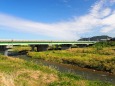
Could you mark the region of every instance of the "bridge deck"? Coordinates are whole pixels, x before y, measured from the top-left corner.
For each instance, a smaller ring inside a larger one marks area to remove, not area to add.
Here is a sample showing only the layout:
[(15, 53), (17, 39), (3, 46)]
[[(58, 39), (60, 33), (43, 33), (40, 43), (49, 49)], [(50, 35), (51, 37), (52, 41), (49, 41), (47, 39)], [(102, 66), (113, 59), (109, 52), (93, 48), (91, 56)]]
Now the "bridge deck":
[(95, 41), (18, 41), (12, 40), (14, 41), (10, 40), (12, 41), (3, 40), (0, 40), (0, 45), (42, 45), (49, 44), (47, 45), (54, 44), (60, 45), (63, 44), (93, 44), (97, 42)]

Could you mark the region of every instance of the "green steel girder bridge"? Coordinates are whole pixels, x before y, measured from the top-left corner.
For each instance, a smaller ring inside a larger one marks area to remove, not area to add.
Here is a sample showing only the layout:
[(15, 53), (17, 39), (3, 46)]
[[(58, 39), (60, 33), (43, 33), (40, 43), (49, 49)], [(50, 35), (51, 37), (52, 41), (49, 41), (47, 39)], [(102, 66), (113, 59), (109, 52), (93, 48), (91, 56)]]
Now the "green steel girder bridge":
[(57, 45), (56, 46), (57, 49), (60, 45), (62, 50), (71, 48), (72, 45), (77, 45), (81, 47), (92, 45), (96, 43), (98, 41), (38, 41), (24, 40), (0, 40), (0, 52), (3, 51), (5, 55), (9, 55), (8, 54), (9, 49), (13, 48), (13, 46), (23, 45), (27, 45), (31, 46), (31, 47), (33, 51), (36, 46), (38, 52), (39, 51), (44, 51), (48, 50), (48, 47), (53, 45)]
[(70, 45), (78, 44), (76, 45), (83, 44), (88, 44), (86, 45), (93, 44), (94, 44), (98, 41), (34, 41), (28, 40), (30, 41), (26, 40), (0, 40), (0, 45), (61, 45), (72, 44)]

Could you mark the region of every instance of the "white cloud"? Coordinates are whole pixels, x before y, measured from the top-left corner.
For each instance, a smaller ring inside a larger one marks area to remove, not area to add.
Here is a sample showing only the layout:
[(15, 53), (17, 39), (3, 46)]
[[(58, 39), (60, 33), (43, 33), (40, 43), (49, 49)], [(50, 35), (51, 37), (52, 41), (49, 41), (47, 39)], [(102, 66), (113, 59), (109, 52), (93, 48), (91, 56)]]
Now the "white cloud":
[(102, 20), (102, 25), (106, 25), (101, 29), (101, 32), (108, 33), (109, 32), (113, 33), (114, 32), (115, 34), (115, 13), (114, 11), (111, 15), (106, 18)]
[[(70, 20), (71, 21), (66, 21), (54, 23), (49, 24), (47, 23), (43, 23), (31, 21), (26, 20), (12, 16), (7, 15), (3, 14), (0, 14), (0, 26), (8, 27), (13, 29), (14, 30), (23, 31), (38, 34), (48, 36), (54, 38), (68, 40), (78, 39), (82, 34), (86, 34), (86, 33), (94, 30), (94, 32), (96, 28), (100, 28), (100, 32), (96, 32), (99, 33), (115, 33), (115, 10), (109, 7), (104, 7), (104, 4), (107, 3), (106, 0), (102, 0), (100, 1), (95, 3), (91, 8), (89, 13), (85, 15), (78, 17), (77, 16)], [(112, 3), (115, 3), (114, 0), (112, 0)]]

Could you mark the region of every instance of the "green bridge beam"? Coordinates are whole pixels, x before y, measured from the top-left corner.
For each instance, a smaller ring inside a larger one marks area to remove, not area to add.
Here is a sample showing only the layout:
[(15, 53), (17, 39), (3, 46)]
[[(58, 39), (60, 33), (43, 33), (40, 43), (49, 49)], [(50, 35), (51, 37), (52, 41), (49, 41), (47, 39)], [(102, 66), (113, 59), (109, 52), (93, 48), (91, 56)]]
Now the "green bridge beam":
[(56, 44), (56, 45), (69, 44), (94, 44), (98, 41), (0, 41), (0, 45), (47, 45), (45, 44), (49, 45), (53, 45)]

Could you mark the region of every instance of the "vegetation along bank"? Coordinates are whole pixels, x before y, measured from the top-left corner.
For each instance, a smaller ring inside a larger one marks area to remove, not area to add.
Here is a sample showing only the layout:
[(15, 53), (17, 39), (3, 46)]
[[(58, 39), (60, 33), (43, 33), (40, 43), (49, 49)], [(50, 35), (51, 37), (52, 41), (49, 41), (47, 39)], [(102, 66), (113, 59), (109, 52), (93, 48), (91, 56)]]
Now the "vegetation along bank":
[(97, 70), (105, 71), (110, 73), (115, 74), (115, 42), (99, 42), (101, 43), (96, 43), (95, 45), (91, 47), (81, 48), (74, 48), (66, 50), (55, 50), (51, 51), (37, 52), (28, 52), (28, 54), (27, 55), (33, 58), (42, 59), (47, 61), (51, 61), (56, 62), (63, 63), (76, 65), (82, 67), (89, 68)]
[(5, 57), (7, 56), (0, 55), (0, 86), (112, 86), (111, 84), (98, 81), (93, 81), (87, 80), (83, 78), (80, 76), (75, 75), (73, 74), (65, 73), (61, 73), (55, 70), (48, 67), (42, 65), (38, 65), (34, 63), (31, 61), (26, 61), (22, 59), (10, 57)]

